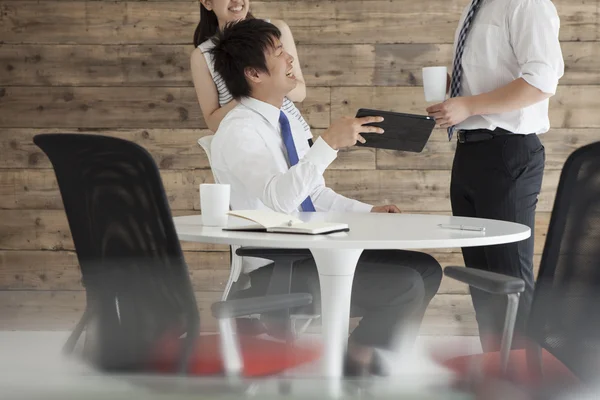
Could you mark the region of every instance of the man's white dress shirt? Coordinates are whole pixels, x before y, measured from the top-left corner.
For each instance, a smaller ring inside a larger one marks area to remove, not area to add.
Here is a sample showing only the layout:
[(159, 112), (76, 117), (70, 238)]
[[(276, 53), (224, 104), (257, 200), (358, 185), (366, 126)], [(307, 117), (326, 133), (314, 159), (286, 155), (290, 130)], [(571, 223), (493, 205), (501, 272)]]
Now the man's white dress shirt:
[[(308, 143), (308, 139), (312, 139), (312, 134), (306, 131), (298, 119), (287, 114), (299, 159), (299, 163), (290, 168), (286, 149), (282, 139), (279, 121), (280, 109), (272, 105), (253, 98), (243, 98), (236, 107), (231, 110), (221, 122), (211, 145), (211, 164), (213, 172), (220, 183), (227, 183), (231, 185), (231, 209), (236, 210), (259, 209), (270, 209), (277, 212), (290, 213), (301, 211), (300, 205), (309, 195), (317, 211), (360, 212), (370, 212), (372, 206), (343, 196), (325, 186), (323, 174), (326, 169), (337, 157), (337, 151), (331, 148), (322, 138), (318, 138), (311, 148)], [(266, 264), (264, 260), (245, 258), (244, 271), (248, 272)]]
[[(564, 61), (558, 37), (560, 22), (556, 9), (551, 0), (483, 0), (466, 41), (462, 62), (463, 70), (461, 92), (462, 96), (476, 95), (492, 91), (508, 84), (518, 78), (522, 78), (531, 85), (546, 93), (554, 94), (559, 80), (564, 72)], [(493, 129), (499, 127), (515, 133), (527, 134), (532, 133), (540, 134), (548, 131), (550, 126), (548, 114), (549, 99), (531, 106), (510, 112), (496, 114), (473, 116), (457, 125), (457, 129)], [(470, 4), (468, 4), (460, 20), (455, 37), (455, 48), (464, 19), (467, 14)]]

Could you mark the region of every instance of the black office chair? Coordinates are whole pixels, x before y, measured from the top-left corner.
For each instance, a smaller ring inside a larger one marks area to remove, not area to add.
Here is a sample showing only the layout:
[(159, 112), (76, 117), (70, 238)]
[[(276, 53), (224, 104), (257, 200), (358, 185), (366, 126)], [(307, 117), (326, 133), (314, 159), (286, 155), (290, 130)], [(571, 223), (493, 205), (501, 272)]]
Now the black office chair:
[[(600, 377), (600, 141), (578, 149), (569, 156), (562, 170), (542, 257), (527, 329), (528, 344), (525, 351), (509, 350), (514, 322), (510, 309), (507, 316), (506, 336), (500, 353), (486, 355), (487, 369), (502, 373), (507, 370), (519, 369), (528, 375), (526, 381), (531, 382), (571, 380), (570, 373), (578, 380), (587, 384), (595, 383)], [(490, 293), (512, 296), (524, 290), (524, 283), (521, 279), (460, 267), (447, 267), (444, 273), (448, 276)], [(468, 358), (454, 359), (449, 366), (464, 368), (468, 362)]]
[[(199, 316), (193, 290), (158, 169), (149, 153), (134, 143), (115, 138), (89, 134), (42, 134), (34, 137), (34, 141), (48, 156), (54, 168), (81, 270), (83, 284), (86, 290), (87, 305), (84, 314), (65, 345), (67, 354), (73, 350), (82, 332), (94, 322), (95, 330), (92, 362), (104, 370), (135, 371), (147, 369), (150, 363), (165, 365), (154, 359), (158, 345), (166, 339), (183, 337), (178, 343), (175, 357), (179, 371), (200, 371), (196, 343), (199, 332)], [(234, 335), (234, 318), (244, 315), (277, 311), (311, 304), (311, 294), (301, 293), (219, 302), (212, 307), (213, 315), (219, 320), (224, 368), (229, 375), (241, 374), (244, 353)], [(258, 373), (276, 373), (278, 369), (264, 368)], [(308, 362), (309, 356), (294, 359)], [(285, 352), (289, 348), (279, 346), (278, 351)]]

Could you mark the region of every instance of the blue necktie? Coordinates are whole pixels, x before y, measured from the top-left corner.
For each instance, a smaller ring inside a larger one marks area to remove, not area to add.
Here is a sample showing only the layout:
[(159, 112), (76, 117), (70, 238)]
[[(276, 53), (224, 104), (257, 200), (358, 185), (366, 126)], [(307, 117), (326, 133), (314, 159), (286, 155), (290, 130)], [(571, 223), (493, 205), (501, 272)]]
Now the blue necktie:
[[(462, 58), (466, 40), (471, 28), (473, 20), (482, 2), (481, 0), (473, 0), (471, 4), (460, 31), (457, 44), (453, 66), (453, 72), (451, 82), (450, 98), (456, 97), (460, 95), (460, 92), (462, 80)], [(451, 140), (456, 126), (449, 126), (447, 130), (449, 140)]]
[[(299, 161), (297, 152), (293, 138), (289, 121), (282, 110), (280, 113), (279, 121), (281, 128), (281, 135), (288, 154), (288, 158), (290, 163), (290, 167), (296, 165)], [(314, 206), (309, 196), (302, 202), (301, 207), (304, 212), (314, 212), (315, 210)]]

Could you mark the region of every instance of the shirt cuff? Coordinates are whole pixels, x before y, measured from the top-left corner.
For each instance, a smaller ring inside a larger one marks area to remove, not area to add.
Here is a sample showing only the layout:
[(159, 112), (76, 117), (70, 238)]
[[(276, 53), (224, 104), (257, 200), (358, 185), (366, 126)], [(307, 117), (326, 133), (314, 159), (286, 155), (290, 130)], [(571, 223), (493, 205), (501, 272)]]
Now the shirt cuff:
[(527, 67), (527, 65), (522, 72), (522, 77), (527, 83), (545, 93), (552, 94), (556, 93), (558, 83), (558, 79), (554, 70), (549, 66), (541, 64), (535, 64), (537, 65)]
[(319, 137), (310, 149), (305, 155), (302, 159), (311, 163), (316, 166), (319, 170), (322, 175), (327, 168), (337, 157), (338, 152), (332, 148), (320, 137)]
[(353, 203), (351, 212), (362, 213), (368, 213), (372, 211), (373, 206), (356, 200), (354, 200), (354, 205)]

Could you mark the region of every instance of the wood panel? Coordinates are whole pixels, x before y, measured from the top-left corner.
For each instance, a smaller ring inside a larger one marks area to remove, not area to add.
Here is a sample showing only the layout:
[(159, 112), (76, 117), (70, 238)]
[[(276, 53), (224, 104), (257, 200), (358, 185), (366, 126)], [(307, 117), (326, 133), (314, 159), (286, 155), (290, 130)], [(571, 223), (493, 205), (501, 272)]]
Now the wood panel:
[[(62, 209), (63, 206), (55, 176), (54, 170), (0, 170), (0, 208), (39, 209)], [(199, 209), (199, 184), (214, 181), (210, 170), (162, 170), (161, 175), (168, 200), (173, 210), (190, 210)]]
[[(174, 170), (187, 170), (206, 169), (210, 167), (205, 153), (197, 143), (198, 138), (214, 134), (207, 129), (131, 129), (127, 130), (95, 129), (56, 129), (0, 128), (0, 152), (3, 156), (0, 160), (0, 169), (47, 169), (52, 167), (44, 153), (33, 143), (33, 136), (42, 133), (88, 133), (116, 137), (135, 142), (150, 152), (159, 168)], [(355, 148), (341, 150), (338, 154), (338, 158), (330, 165), (329, 170), (346, 169), (359, 169), (363, 170), (376, 169), (376, 154), (374, 149), (353, 147)], [(312, 129), (315, 138), (322, 133), (324, 129)]]
[[(71, 291), (84, 290), (81, 281), (81, 274), (76, 254), (71, 251), (12, 251), (0, 250), (0, 290), (48, 290), (55, 291), (66, 290)], [(229, 254), (225, 252), (188, 252), (185, 255), (194, 291), (222, 291), (228, 279), (230, 269)], [(429, 252), (443, 267), (450, 266), (463, 266), (464, 262), (460, 253), (445, 253)], [(444, 277), (438, 294), (468, 294), (467, 285)], [(536, 276), (541, 255), (537, 254), (534, 261)]]
[[(377, 149), (377, 169), (436, 170), (451, 170), (456, 145), (455, 141), (448, 143), (446, 130), (436, 129), (424, 149), (421, 153), (412, 153)], [(546, 151), (546, 162), (545, 167), (546, 171), (553, 170), (561, 170), (567, 158), (573, 151), (582, 146), (600, 140), (600, 129), (552, 129), (540, 137)]]
[[(162, 86), (167, 87), (192, 86), (189, 64), (189, 56), (192, 49), (190, 45), (18, 45), (6, 44), (0, 46), (0, 57), (6, 64), (6, 68), (0, 68), (0, 81), (6, 86)], [(451, 68), (453, 44), (369, 44), (313, 45), (298, 45), (298, 53), (307, 86), (422, 86), (422, 66), (446, 65)], [(565, 74), (560, 81), (561, 85), (587, 85), (600, 83), (600, 72), (595, 66), (600, 63), (600, 48), (595, 42), (563, 42), (562, 47), (565, 64)]]
[[(69, 228), (64, 211), (60, 210), (0, 210), (0, 250), (74, 250)], [(546, 212), (538, 212), (536, 216), (535, 241), (535, 254), (541, 254), (549, 222), (550, 214)], [(221, 245), (214, 245), (186, 242), (182, 242), (182, 248), (187, 251), (229, 251), (229, 247)], [(460, 249), (436, 249), (435, 253), (446, 252), (456, 252)], [(188, 211), (174, 212), (175, 215), (187, 215), (195, 213)], [(442, 213), (446, 216), (450, 213)]]
[[(0, 127), (52, 128), (56, 127), (71, 128), (164, 128), (168, 129), (181, 128), (206, 128), (194, 89), (190, 87), (183, 88), (139, 87), (132, 88), (122, 87), (7, 87), (0, 89), (0, 108), (11, 109), (11, 113), (0, 113)], [(298, 107), (311, 126), (327, 128), (329, 124), (329, 110), (330, 88), (315, 88), (310, 90), (304, 102)]]
[[(83, 291), (0, 291), (0, 330), (72, 330), (81, 316), (85, 307), (85, 295)], [(438, 334), (442, 332), (446, 335), (475, 335), (477, 331), (473, 310), (469, 296), (459, 295), (439, 295), (434, 298), (428, 309), (420, 331), (421, 334)], [(210, 305), (221, 297), (219, 292), (196, 292), (196, 298), (200, 312), (201, 330), (205, 332), (216, 332), (216, 322), (210, 313)]]
[[(1, 23), (0, 35), (5, 43), (31, 43), (132, 44), (138, 43), (153, 44), (190, 44), (199, 16), (197, 1), (148, 2), (68, 1), (29, 1), (7, 0), (0, 4)], [(335, 44), (346, 43), (356, 44), (375, 43), (452, 43), (460, 15), (467, 3), (462, 0), (432, 0), (425, 2), (372, 0), (336, 1), (283, 1), (253, 2), (253, 9), (256, 15), (263, 18), (282, 19), (288, 23), (297, 41), (301, 43)], [(599, 36), (597, 21), (597, 0), (556, 0), (555, 3), (561, 17), (560, 39), (566, 41), (595, 41)]]
[[(0, 330), (72, 330), (81, 317), (86, 304), (85, 291), (41, 291), (0, 291)], [(216, 322), (212, 317), (210, 310), (211, 304), (220, 299), (220, 292), (195, 292), (203, 331), (216, 331)]]
[[(110, 130), (38, 129), (12, 128), (14, 129), (0, 129), (0, 152), (3, 156), (0, 160), (0, 168), (23, 169), (52, 168), (49, 161), (39, 148), (33, 144), (33, 136), (40, 133), (91, 133), (117, 137), (132, 141), (146, 148), (153, 156), (160, 169), (205, 169), (209, 167), (205, 154), (196, 143), (197, 139), (212, 132), (200, 129), (156, 129)], [(422, 153), (399, 152), (356, 147), (340, 151), (336, 160), (329, 168), (331, 170), (344, 169), (359, 170), (386, 169), (427, 170), (450, 170), (456, 145), (447, 141), (445, 131), (436, 129)], [(596, 129), (554, 129), (540, 137), (546, 149), (546, 170), (556, 170), (561, 169), (568, 155), (579, 147), (600, 140), (600, 131)], [(323, 129), (314, 129), (313, 133), (317, 136), (322, 133)]]
[[(195, 141), (208, 133), (192, 85), (189, 67), (192, 34), (198, 21), (198, 0), (167, 1), (163, 0), (98, 1), (48, 0), (0, 0), (0, 221), (0, 329), (71, 329), (82, 314), (85, 301), (70, 233), (51, 166), (43, 153), (32, 143), (33, 135), (44, 132), (90, 132), (132, 140), (149, 150), (159, 167), (174, 215), (198, 214), (198, 183), (212, 180), (207, 158)], [(451, 64), (453, 38), (460, 14), (468, 0), (430, 0), (424, 3), (405, 0), (253, 0), (253, 12), (259, 17), (284, 19), (293, 31), (308, 88), (308, 97), (299, 107), (318, 137), (334, 118), (355, 113), (359, 106), (422, 113), (427, 105), (423, 100), (421, 67)], [(539, 264), (559, 174), (566, 157), (577, 147), (598, 140), (600, 91), (599, 0), (554, 0), (561, 18), (561, 42), (566, 70), (551, 106), (552, 131), (541, 137), (547, 153), (546, 172), (536, 218), (535, 266)], [(325, 175), (329, 185), (341, 193), (373, 204), (396, 203), (406, 212), (449, 214), (448, 183), (454, 149), (441, 130), (436, 130), (423, 153), (415, 154), (357, 148), (342, 151)], [(182, 243), (200, 308), (203, 331), (214, 331), (217, 327), (209, 312), (210, 303), (218, 300), (229, 270), (229, 246)], [(466, 285), (444, 278), (440, 290), (428, 310), (422, 334), (476, 334), (474, 315)], [(463, 265), (459, 249), (436, 249), (432, 254), (443, 265)]]
[(45, 154), (33, 142), (33, 137), (38, 134), (47, 133), (88, 133), (115, 137), (134, 142), (140, 145), (150, 152), (160, 169), (208, 169), (209, 165), (206, 155), (196, 141), (201, 137), (212, 134), (208, 129), (133, 129), (129, 130), (69, 129), (56, 129), (5, 128), (0, 130), (0, 152), (3, 156), (0, 160), (0, 168), (11, 169), (25, 169), (52, 168), (51, 164)]
[[(77, 258), (74, 252), (62, 251), (0, 251), (0, 290), (65, 290), (72, 291), (83, 290), (81, 283), (81, 275)], [(219, 292), (223, 290), (229, 276), (229, 253), (223, 252), (186, 252), (185, 257), (188, 267), (192, 284), (195, 291), (215, 291)]]
[[(449, 194), (449, 185), (450, 177), (448, 171), (421, 170), (333, 170), (325, 173), (326, 181), (330, 187), (339, 193), (372, 204), (397, 204), (405, 211), (417, 212), (422, 211), (450, 211)], [(0, 208), (9, 209), (62, 209), (63, 205), (53, 170), (0, 170)], [(198, 185), (205, 182), (213, 182), (211, 170), (163, 170), (161, 174), (171, 209), (176, 210), (199, 210)], [(545, 174), (538, 206), (539, 211), (549, 211), (552, 206), (560, 171), (550, 170)]]
[[(434, 170), (378, 170), (374, 171), (353, 171), (350, 175), (340, 171), (327, 171), (324, 176), (330, 187), (339, 193), (372, 204), (396, 204), (405, 212), (433, 212), (450, 211), (449, 191), (450, 175), (448, 171)], [(538, 211), (551, 211), (560, 171), (550, 170), (545, 174), (539, 199)]]
[[(331, 118), (334, 120), (344, 115), (354, 115), (357, 109), (362, 107), (404, 112), (423, 114), (428, 106), (424, 99), (423, 90), (417, 87), (344, 87), (331, 89)], [(584, 85), (580, 86), (559, 86), (556, 95), (550, 99), (550, 118), (551, 126), (555, 128), (600, 128), (600, 115), (597, 111), (600, 106), (600, 86)]]
[[(0, 210), (0, 250), (74, 250), (74, 248), (66, 216), (63, 210)], [(181, 242), (183, 250), (190, 251), (229, 251), (229, 246), (186, 242)], [(197, 212), (189, 211), (175, 212), (173, 216), (198, 214)]]
[(10, 45), (0, 45), (0, 57), (6, 64), (0, 71), (0, 82), (7, 86), (165, 86), (169, 87), (182, 86), (192, 86), (190, 67), (190, 54), (193, 49), (191, 45), (59, 45)]

